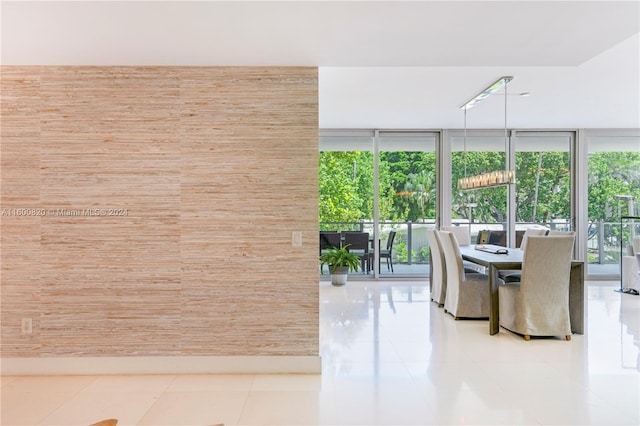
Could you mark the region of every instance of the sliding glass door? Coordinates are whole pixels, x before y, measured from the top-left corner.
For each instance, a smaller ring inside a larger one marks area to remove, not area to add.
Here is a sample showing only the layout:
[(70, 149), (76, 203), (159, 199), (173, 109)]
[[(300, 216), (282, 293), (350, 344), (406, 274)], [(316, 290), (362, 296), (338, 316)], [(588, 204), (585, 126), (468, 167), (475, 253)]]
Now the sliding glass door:
[(620, 249), (629, 244), (635, 235), (640, 235), (640, 220), (620, 219), (624, 216), (640, 216), (640, 136), (635, 132), (591, 131), (587, 137), (588, 151), (588, 211), (587, 248), (588, 274), (594, 277), (606, 277), (620, 274)]
[[(573, 132), (510, 132), (506, 141), (503, 130), (497, 131), (467, 130), (465, 138), (464, 132), (451, 132), (451, 168), (452, 172), (451, 191), (451, 224), (468, 228), (472, 242), (487, 242), (499, 245), (518, 247), (525, 229), (529, 227), (535, 227), (565, 231), (572, 229), (572, 193), (571, 154), (575, 136)], [(507, 169), (507, 160), (510, 156), (517, 182), (514, 188), (503, 186), (461, 191), (458, 187), (458, 179), (485, 173)], [(508, 220), (513, 214), (514, 220)]]
[[(369, 234), (369, 238), (373, 241), (373, 186), (374, 178), (373, 163), (374, 159), (373, 146), (373, 131), (336, 131), (326, 133), (320, 136), (319, 143), (319, 230), (339, 232), (343, 240), (346, 232), (365, 232)], [(364, 263), (365, 268), (351, 274), (367, 275), (372, 269), (366, 259)]]
[(433, 132), (389, 131), (376, 132), (372, 131), (346, 130), (342, 131), (323, 131), (320, 136), (319, 173), (319, 231), (337, 231), (343, 235), (347, 232), (367, 232), (370, 239), (370, 271), (358, 271), (359, 276), (427, 276), (429, 269), (429, 250), (425, 229), (434, 228), (436, 220), (436, 147), (439, 133)]
[(515, 143), (516, 184), (515, 203), (515, 212), (516, 246), (518, 244), (523, 231), (530, 227), (567, 231), (572, 230), (572, 215), (571, 160), (571, 155), (574, 136), (574, 132), (516, 132)]
[(436, 187), (437, 183), (436, 162), (436, 146), (439, 134), (431, 132), (380, 131), (378, 136), (379, 168), (379, 222), (380, 272), (381, 276), (419, 275), (426, 276), (429, 271), (429, 247), (425, 230), (435, 228), (436, 219)]
[(505, 140), (503, 131), (476, 131), (468, 131), (466, 136), (461, 132), (454, 132), (451, 137), (451, 168), (452, 172), (451, 191), (451, 223), (468, 229), (472, 243), (477, 242), (479, 231), (490, 231), (496, 237), (495, 244), (506, 245), (507, 241), (508, 221), (507, 199), (508, 193), (506, 186), (461, 191), (458, 187), (458, 182), (460, 178), (506, 169)]
[[(640, 220), (625, 221), (621, 232), (621, 216), (640, 216), (640, 134), (638, 130), (594, 130), (575, 131), (509, 131), (507, 141), (503, 130), (466, 130), (446, 130), (444, 143), (440, 144), (440, 132), (375, 130), (322, 130), (320, 137), (319, 191), (319, 212), (320, 230), (368, 232), (371, 241), (372, 265), (367, 275), (359, 271), (360, 276), (425, 276), (428, 272), (428, 248), (424, 230), (449, 223), (466, 228), (474, 244), (480, 231), (489, 231), (502, 238), (494, 243), (518, 247), (524, 229), (531, 227), (578, 232), (576, 257), (588, 261), (588, 276), (609, 279), (619, 275), (620, 248), (640, 233)], [(457, 179), (496, 170), (505, 170), (507, 162), (515, 168), (517, 185), (465, 191), (458, 190)]]

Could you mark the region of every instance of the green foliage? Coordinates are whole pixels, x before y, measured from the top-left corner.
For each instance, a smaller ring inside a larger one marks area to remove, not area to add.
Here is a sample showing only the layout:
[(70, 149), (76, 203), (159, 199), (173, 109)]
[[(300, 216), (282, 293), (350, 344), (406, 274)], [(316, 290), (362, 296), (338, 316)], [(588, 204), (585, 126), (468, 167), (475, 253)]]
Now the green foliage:
[(419, 206), (421, 215), (420, 219), (427, 219), (426, 211), (426, 207), (431, 207), (433, 204), (433, 211), (428, 213), (433, 213), (435, 218), (435, 201), (436, 195), (435, 172), (432, 170), (431, 171), (423, 170), (417, 173), (411, 173), (406, 177), (405, 190), (406, 195)]
[(406, 243), (405, 241), (401, 241), (395, 246), (394, 251), (394, 255), (397, 261), (401, 263), (405, 263), (408, 262), (408, 252), (407, 248)]
[[(380, 153), (381, 165), (384, 164), (384, 169), (388, 171), (390, 179), (389, 183), (395, 196), (393, 200), (393, 208), (388, 215), (381, 215), (382, 220), (399, 221), (410, 221), (414, 222), (422, 218), (435, 217), (435, 192), (436, 188), (435, 171), (435, 153), (426, 152), (385, 151)], [(407, 188), (407, 184), (423, 186), (416, 191), (414, 186)], [(424, 203), (421, 205), (421, 198)], [(430, 182), (426, 181), (431, 178)]]
[(557, 218), (570, 218), (570, 157), (569, 152), (518, 152), (516, 156), (516, 176), (517, 182), (516, 203), (516, 222), (548, 223)]
[[(385, 152), (380, 152), (379, 175), (379, 199), (380, 217), (382, 221), (416, 221), (421, 218), (435, 217), (435, 154), (416, 152)], [(373, 218), (373, 152), (335, 151), (320, 152), (319, 171), (319, 216), (321, 222), (354, 222)], [(412, 183), (424, 185), (413, 196), (407, 196), (406, 184), (410, 181), (409, 176), (415, 176)]]
[(372, 184), (373, 176), (372, 169), (367, 164), (372, 165), (372, 154), (365, 152), (352, 152), (332, 151), (320, 153), (319, 172), (319, 204), (320, 222), (354, 222), (369, 216), (370, 211), (369, 206), (372, 202)]
[[(628, 213), (627, 201), (615, 199), (615, 195), (632, 195), (636, 200), (640, 200), (640, 152), (597, 152), (590, 154), (588, 162), (588, 186), (589, 194), (588, 203), (589, 219), (592, 229), (597, 229), (593, 225), (597, 222), (617, 221), (619, 217)], [(604, 226), (603, 231), (605, 241), (612, 241), (614, 249), (606, 252), (603, 259), (598, 260), (607, 263), (617, 263), (619, 255), (619, 241), (630, 241), (630, 227), (624, 229), (621, 236), (619, 226)], [(595, 232), (588, 238), (596, 238)]]
[(478, 204), (473, 210), (474, 222), (489, 223), (503, 223), (506, 219), (506, 206), (507, 192), (506, 187), (497, 187), (471, 191), (459, 191), (456, 184), (460, 178), (484, 173), (495, 170), (505, 170), (505, 153), (489, 151), (479, 152), (452, 152), (452, 219), (469, 219), (471, 212), (468, 206), (469, 202)]
[[(436, 218), (436, 160), (434, 152), (381, 151), (379, 166), (380, 221), (417, 221), (423, 218)], [(373, 153), (368, 151), (358, 152), (329, 151), (320, 153), (319, 176), (319, 222), (355, 222), (373, 219)], [(548, 223), (554, 219), (570, 219), (570, 152), (516, 152), (516, 222)], [(640, 152), (600, 152), (590, 154), (588, 166), (589, 178), (589, 219), (593, 221), (619, 218), (619, 209), (626, 213), (626, 205), (613, 197), (617, 195), (631, 195), (640, 201)], [(474, 221), (482, 223), (501, 223), (506, 221), (507, 187), (498, 187), (472, 191), (457, 191), (457, 180), (465, 175), (465, 158), (467, 176), (505, 168), (505, 153), (492, 151), (452, 152), (452, 219), (469, 219), (471, 212), (469, 203), (477, 203), (472, 212)]]
[(427, 246), (422, 246), (418, 251), (415, 257), (418, 264), (419, 263), (429, 263), (430, 253), (430, 248)]
[(360, 258), (358, 255), (347, 250), (348, 245), (341, 248), (332, 247), (328, 248), (325, 252), (320, 255), (320, 264), (321, 272), (325, 264), (329, 266), (331, 273), (335, 272), (336, 268), (341, 267), (348, 267), (352, 271), (358, 271), (361, 263)]
[[(640, 152), (599, 152), (590, 154), (588, 164), (588, 170), (589, 180), (588, 184), (589, 192), (589, 220), (594, 221), (599, 219), (606, 220), (618, 216), (618, 207), (626, 203), (615, 199), (615, 195), (633, 195), (636, 200), (640, 200)], [(622, 209), (624, 215), (626, 211), (626, 204)]]

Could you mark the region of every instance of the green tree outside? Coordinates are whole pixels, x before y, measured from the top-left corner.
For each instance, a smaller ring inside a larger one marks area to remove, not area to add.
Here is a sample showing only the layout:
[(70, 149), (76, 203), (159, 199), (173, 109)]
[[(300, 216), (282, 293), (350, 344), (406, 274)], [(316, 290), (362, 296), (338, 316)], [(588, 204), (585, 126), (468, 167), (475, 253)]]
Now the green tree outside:
[[(436, 218), (436, 185), (435, 154), (427, 152), (380, 152), (380, 220), (402, 222)], [(346, 222), (371, 221), (373, 217), (373, 152), (360, 152), (327, 151), (320, 153), (319, 176), (320, 222)], [(516, 183), (517, 221), (528, 223), (548, 223), (555, 219), (570, 219), (570, 157), (568, 152), (517, 152), (516, 157)], [(589, 180), (589, 221), (618, 221), (621, 202), (615, 199), (615, 195), (631, 195), (640, 201), (640, 152), (599, 152), (590, 155), (588, 164)], [(501, 152), (453, 152), (452, 157), (452, 214), (454, 219), (469, 219), (469, 202), (478, 203), (473, 210), (474, 223), (502, 223), (506, 221), (507, 187), (498, 187), (472, 191), (458, 191), (457, 180), (465, 176), (469, 176), (493, 170), (504, 170), (505, 154)], [(615, 229), (611, 228), (609, 237), (617, 237)]]

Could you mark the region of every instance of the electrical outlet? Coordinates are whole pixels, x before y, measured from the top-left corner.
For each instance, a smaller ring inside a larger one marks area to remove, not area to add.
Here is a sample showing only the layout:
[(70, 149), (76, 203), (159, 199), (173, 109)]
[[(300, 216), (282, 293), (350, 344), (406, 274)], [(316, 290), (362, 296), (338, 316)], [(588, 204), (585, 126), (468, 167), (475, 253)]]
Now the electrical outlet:
[(22, 318), (21, 329), (21, 333), (24, 334), (32, 334), (32, 319), (30, 318)]
[(298, 231), (293, 231), (292, 234), (292, 246), (297, 247), (303, 246), (302, 245), (302, 232)]

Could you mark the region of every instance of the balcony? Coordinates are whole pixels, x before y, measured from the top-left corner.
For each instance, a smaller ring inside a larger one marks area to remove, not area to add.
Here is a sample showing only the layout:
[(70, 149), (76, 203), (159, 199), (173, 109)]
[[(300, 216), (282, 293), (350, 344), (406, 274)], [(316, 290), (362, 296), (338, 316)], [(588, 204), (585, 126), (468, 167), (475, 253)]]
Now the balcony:
[[(381, 276), (394, 277), (429, 276), (429, 246), (425, 230), (435, 228), (435, 220), (428, 220), (421, 222), (380, 222), (380, 244), (384, 247), (390, 230), (397, 231), (392, 250), (393, 273), (387, 269), (385, 260), (381, 262)], [(619, 263), (621, 242), (620, 237), (620, 223), (598, 221), (591, 224), (588, 230), (587, 251), (588, 273), (595, 275), (618, 275), (620, 271)], [(368, 232), (372, 237), (374, 232), (373, 222), (364, 220), (356, 222), (320, 222), (320, 230)], [(476, 242), (480, 231), (486, 230), (493, 231), (504, 231), (506, 224), (492, 223), (472, 223), (470, 233), (471, 241)], [(569, 230), (569, 221), (555, 221), (547, 224), (535, 224), (551, 230)], [(623, 243), (628, 240), (631, 233), (640, 234), (640, 224), (625, 224), (623, 231)], [(526, 223), (516, 223), (516, 231), (522, 231), (534, 224)], [(456, 223), (461, 226), (468, 227), (468, 221)], [(361, 271), (350, 273), (354, 275), (366, 275)]]

